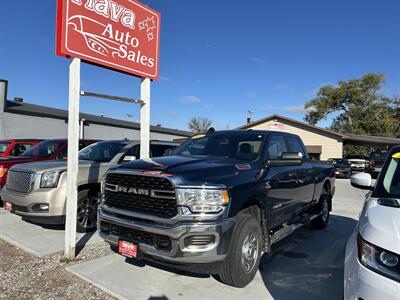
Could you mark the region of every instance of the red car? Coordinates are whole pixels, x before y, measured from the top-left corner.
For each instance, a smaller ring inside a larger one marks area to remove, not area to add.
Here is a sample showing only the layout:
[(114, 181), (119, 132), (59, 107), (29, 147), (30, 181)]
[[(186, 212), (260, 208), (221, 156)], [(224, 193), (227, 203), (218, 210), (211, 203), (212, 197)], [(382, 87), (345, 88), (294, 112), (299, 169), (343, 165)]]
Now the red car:
[[(6, 182), (8, 169), (14, 165), (18, 164), (27, 163), (46, 160), (50, 160), (67, 159), (67, 139), (54, 139), (43, 141), (26, 151), (21, 155), (17, 157), (0, 157), (0, 191)], [(97, 141), (98, 140), (80, 140), (79, 149), (81, 149)]]
[(43, 140), (35, 139), (14, 139), (12, 140), (0, 140), (0, 157), (9, 156), (18, 156), (20, 155), (27, 150), (28, 150)]

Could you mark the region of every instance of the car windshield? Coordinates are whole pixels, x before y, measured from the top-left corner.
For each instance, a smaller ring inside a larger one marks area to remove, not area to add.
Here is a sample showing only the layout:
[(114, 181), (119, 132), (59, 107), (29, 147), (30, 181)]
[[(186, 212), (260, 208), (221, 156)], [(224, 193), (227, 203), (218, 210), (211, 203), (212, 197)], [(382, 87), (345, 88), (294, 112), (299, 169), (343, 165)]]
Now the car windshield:
[(120, 151), (125, 145), (125, 144), (118, 142), (100, 142), (91, 145), (83, 149), (79, 153), (79, 160), (88, 160), (98, 162), (110, 162)]
[(42, 158), (47, 157), (51, 155), (59, 149), (59, 148), (63, 143), (63, 141), (59, 141), (49, 140), (40, 143), (26, 151), (21, 155), (25, 156), (40, 157)]
[(396, 198), (400, 198), (400, 152), (396, 152), (398, 153), (393, 154), (389, 162), (385, 166), (380, 176), (375, 188), (373, 197), (379, 197), (386, 198), (391, 197)]
[(265, 135), (263, 134), (247, 132), (242, 132), (233, 134), (221, 132), (221, 133), (202, 134), (196, 135), (175, 150), (174, 155), (201, 156), (212, 156), (229, 158), (250, 161), (256, 159), (263, 143)]
[(10, 143), (5, 142), (1, 142), (0, 145), (0, 153), (4, 153), (7, 149), (9, 147)]

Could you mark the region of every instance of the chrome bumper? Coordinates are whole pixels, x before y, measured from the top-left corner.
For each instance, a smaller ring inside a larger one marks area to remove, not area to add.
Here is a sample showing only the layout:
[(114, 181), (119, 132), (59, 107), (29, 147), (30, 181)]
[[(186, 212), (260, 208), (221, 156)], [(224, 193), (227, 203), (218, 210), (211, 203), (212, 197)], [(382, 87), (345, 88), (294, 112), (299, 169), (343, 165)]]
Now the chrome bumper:
[[(219, 262), (225, 258), (230, 245), (235, 223), (235, 219), (226, 219), (222, 221), (196, 222), (178, 222), (174, 224), (161, 224), (157, 223), (151, 224), (134, 220), (131, 218), (113, 214), (106, 210), (100, 205), (98, 209), (98, 228), (100, 236), (112, 245), (117, 245), (120, 237), (104, 230), (104, 224), (112, 224), (144, 232), (168, 237), (171, 242), (170, 250), (163, 250), (147, 244), (139, 244), (141, 254), (172, 263), (184, 263), (197, 264)], [(204, 247), (185, 247), (184, 242), (185, 238), (193, 235), (198, 236), (200, 235), (215, 236), (214, 242)]]

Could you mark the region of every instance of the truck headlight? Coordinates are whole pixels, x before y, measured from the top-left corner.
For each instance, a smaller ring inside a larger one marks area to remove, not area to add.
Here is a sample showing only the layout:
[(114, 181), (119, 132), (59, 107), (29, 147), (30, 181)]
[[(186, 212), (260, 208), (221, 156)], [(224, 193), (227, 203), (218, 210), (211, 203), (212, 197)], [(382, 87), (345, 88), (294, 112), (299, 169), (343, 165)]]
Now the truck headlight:
[(57, 186), (58, 184), (59, 178), (62, 172), (66, 171), (64, 170), (51, 170), (53, 171), (48, 171), (43, 173), (41, 177), (41, 181), (40, 186), (42, 188), (53, 188)]
[(229, 195), (227, 190), (221, 189), (216, 190), (210, 189), (193, 189), (190, 188), (186, 189), (177, 189), (177, 202), (178, 206), (185, 206), (189, 208), (193, 213), (209, 212), (213, 213), (221, 211), (223, 207), (229, 203)]
[(388, 251), (377, 246), (371, 244), (362, 239), (359, 234), (357, 239), (358, 249), (358, 254), (359, 262), (365, 267), (381, 275), (389, 278), (398, 282), (400, 282), (400, 259), (398, 254)]

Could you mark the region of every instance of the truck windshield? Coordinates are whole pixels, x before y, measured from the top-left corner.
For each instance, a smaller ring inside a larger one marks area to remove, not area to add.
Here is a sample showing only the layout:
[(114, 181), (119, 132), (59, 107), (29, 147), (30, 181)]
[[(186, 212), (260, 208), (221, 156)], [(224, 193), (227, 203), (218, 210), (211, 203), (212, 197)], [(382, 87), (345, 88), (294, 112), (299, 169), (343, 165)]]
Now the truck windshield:
[(58, 150), (58, 149), (63, 143), (63, 141), (59, 141), (49, 140), (40, 143), (26, 151), (21, 155), (26, 156), (38, 157), (42, 158), (47, 157), (51, 155)]
[(384, 169), (381, 174), (375, 188), (373, 197), (388, 198), (400, 198), (400, 151), (391, 157), (390, 162), (387, 162)]
[(214, 156), (250, 161), (256, 159), (260, 150), (265, 137), (265, 135), (263, 134), (247, 132), (242, 132), (234, 134), (220, 132), (222, 133), (200, 134), (195, 136), (176, 149), (173, 155), (202, 156)]
[(0, 153), (4, 153), (7, 149), (9, 147), (10, 143), (2, 142), (0, 144)]
[(98, 162), (110, 162), (121, 150), (125, 145), (125, 144), (118, 142), (100, 142), (91, 145), (83, 149), (79, 153), (79, 160), (88, 160)]

